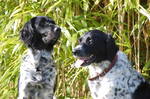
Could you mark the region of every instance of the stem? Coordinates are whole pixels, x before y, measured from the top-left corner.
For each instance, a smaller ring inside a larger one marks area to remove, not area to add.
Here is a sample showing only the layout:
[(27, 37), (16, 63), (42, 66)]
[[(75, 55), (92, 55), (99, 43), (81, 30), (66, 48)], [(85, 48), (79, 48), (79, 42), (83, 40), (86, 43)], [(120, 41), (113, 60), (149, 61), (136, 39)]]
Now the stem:
[[(123, 8), (123, 1), (122, 0), (118, 0), (118, 17), (119, 27), (118, 25), (119, 29), (119, 33), (122, 39), (123, 37), (122, 33), (123, 35), (123, 31), (124, 27), (122, 23), (124, 22), (124, 16), (125, 14)], [(122, 40), (121, 42), (122, 44), (124, 40)], [(121, 47), (121, 50), (123, 50), (123, 47)]]
[[(137, 48), (137, 68), (138, 72), (141, 72), (140, 65), (140, 38), (141, 34), (140, 27), (140, 13), (138, 11), (138, 32), (137, 43), (138, 41)], [(138, 4), (139, 3), (141, 2), (138, 0)]]

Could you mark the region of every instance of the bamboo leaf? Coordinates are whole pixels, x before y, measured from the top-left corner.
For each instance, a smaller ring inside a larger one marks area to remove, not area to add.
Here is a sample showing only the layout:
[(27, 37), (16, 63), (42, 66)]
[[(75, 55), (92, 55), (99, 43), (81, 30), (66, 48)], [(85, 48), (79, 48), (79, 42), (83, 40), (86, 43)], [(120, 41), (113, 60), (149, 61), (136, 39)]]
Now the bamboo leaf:
[(46, 12), (46, 15), (52, 11), (55, 9), (53, 8), (55, 8), (63, 1), (61, 0), (58, 1), (52, 5), (51, 4), (51, 8), (50, 6)]
[(138, 9), (141, 14), (145, 16), (150, 20), (150, 12), (149, 12), (140, 5), (140, 8)]

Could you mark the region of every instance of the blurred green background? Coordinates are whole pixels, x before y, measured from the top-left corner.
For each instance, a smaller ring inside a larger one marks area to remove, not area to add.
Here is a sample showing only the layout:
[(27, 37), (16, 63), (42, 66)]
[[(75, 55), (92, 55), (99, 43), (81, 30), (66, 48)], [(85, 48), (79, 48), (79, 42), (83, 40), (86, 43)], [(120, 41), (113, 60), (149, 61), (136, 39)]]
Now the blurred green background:
[(53, 56), (57, 63), (58, 77), (56, 95), (59, 99), (89, 99), (91, 98), (87, 84), (88, 72), (86, 68), (77, 69), (71, 68), (71, 65), (75, 60), (72, 55), (72, 49), (77, 43), (77, 38), (85, 32), (92, 29), (99, 29), (107, 33), (111, 33), (116, 40), (116, 43), (120, 46), (120, 50), (124, 51), (128, 56), (129, 60), (132, 62), (133, 66), (137, 71), (141, 72), (144, 77), (149, 80), (150, 78), (150, 0), (0, 0), (0, 99), (16, 99), (17, 95), (17, 88), (19, 69), (20, 64), (22, 56), (26, 50), (26, 48), (20, 40), (19, 37), (19, 32), (24, 24), (34, 16), (48, 16), (55, 20), (58, 25), (62, 28), (62, 34), (61, 38), (55, 47), (54, 51)]

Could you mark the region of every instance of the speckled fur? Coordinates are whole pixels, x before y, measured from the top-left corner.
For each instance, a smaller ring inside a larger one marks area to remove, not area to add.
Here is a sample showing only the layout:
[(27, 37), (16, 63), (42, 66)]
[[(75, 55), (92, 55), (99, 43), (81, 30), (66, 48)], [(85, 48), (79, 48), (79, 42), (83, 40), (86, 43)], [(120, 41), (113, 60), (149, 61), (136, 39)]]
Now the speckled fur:
[[(132, 95), (135, 91), (138, 86), (139, 86), (141, 82), (145, 82), (144, 78), (135, 70), (132, 67), (130, 63), (127, 58), (127, 57), (123, 52), (119, 51), (118, 50), (117, 56), (118, 54), (118, 58), (114, 66), (104, 77), (100, 77), (92, 81), (88, 80), (88, 82), (93, 99), (132, 99)], [(105, 67), (106, 69), (110, 63), (109, 61), (104, 61), (98, 64), (91, 64), (89, 67), (90, 77), (93, 77), (97, 75), (97, 73), (101, 73)]]
[(54, 91), (56, 76), (56, 69), (54, 65), (54, 63), (51, 56), (51, 53), (47, 51), (43, 50), (38, 50), (34, 51), (30, 49), (29, 49), (27, 53), (23, 59), (20, 69), (19, 89), (19, 95), (18, 99), (53, 99)]

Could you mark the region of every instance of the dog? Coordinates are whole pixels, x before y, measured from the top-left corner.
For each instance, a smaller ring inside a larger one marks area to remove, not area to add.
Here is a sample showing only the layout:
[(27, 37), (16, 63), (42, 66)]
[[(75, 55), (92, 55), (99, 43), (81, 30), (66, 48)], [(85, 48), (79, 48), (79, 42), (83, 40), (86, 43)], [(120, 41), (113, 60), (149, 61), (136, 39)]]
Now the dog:
[(53, 60), (52, 55), (53, 47), (56, 43), (60, 37), (61, 31), (60, 27), (58, 27), (52, 19), (46, 16), (38, 16), (34, 17), (25, 24), (23, 28), (20, 32), (20, 37), (21, 39), (27, 47), (28, 48), (27, 53), (23, 58), (20, 68), (20, 72), (19, 83), (18, 87), (19, 91), (18, 99), (52, 99), (54, 98), (54, 94), (56, 82), (56, 77), (57, 73), (54, 61)]
[(88, 83), (91, 93), (92, 98), (95, 99), (150, 99), (150, 84), (134, 69), (132, 67), (126, 55), (121, 51), (119, 51), (119, 49), (115, 42), (114, 38), (109, 34), (107, 34), (99, 30), (90, 30), (80, 37), (78, 41), (80, 43), (73, 50), (73, 54), (77, 60), (73, 65), (73, 66), (78, 67), (83, 67), (87, 66), (89, 70), (89, 78)]

